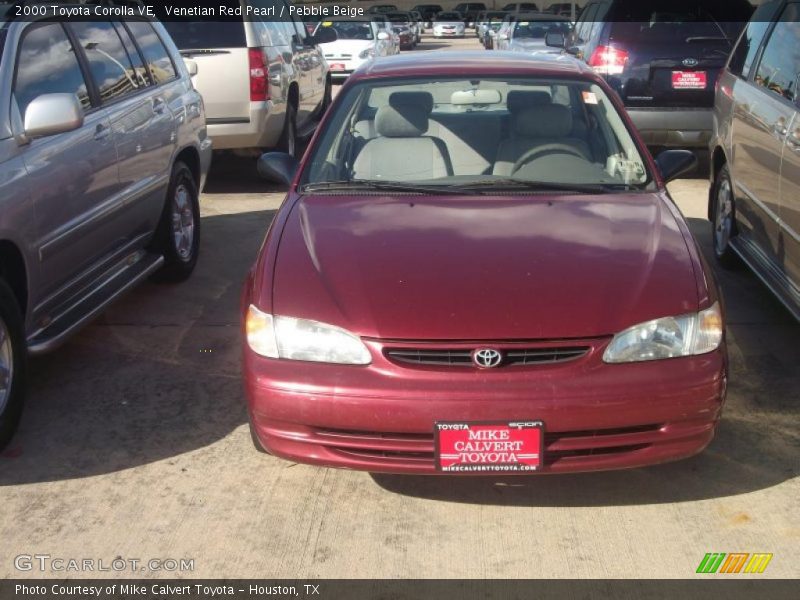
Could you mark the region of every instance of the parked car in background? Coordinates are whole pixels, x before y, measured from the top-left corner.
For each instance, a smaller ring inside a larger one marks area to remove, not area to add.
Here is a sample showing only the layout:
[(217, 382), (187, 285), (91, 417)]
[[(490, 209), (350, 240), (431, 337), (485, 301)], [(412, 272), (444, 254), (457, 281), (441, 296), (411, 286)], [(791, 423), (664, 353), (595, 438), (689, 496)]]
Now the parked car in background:
[(330, 68), (331, 77), (334, 82), (341, 82), (347, 79), (351, 73), (363, 64), (375, 58), (387, 56), (395, 54), (394, 46), (389, 33), (383, 30), (376, 21), (369, 20), (361, 21), (356, 21), (349, 17), (327, 19), (319, 24), (319, 28), (330, 28), (335, 31), (337, 39), (333, 42), (321, 44), (320, 47)]
[(485, 11), (481, 16), (479, 20), (476, 24), (476, 35), (483, 44), (484, 40), (488, 32), (491, 27), (492, 23), (502, 23), (502, 20), (507, 13), (500, 11)]
[(389, 58), (356, 72), (339, 95), (302, 165), (279, 152), (263, 156), (259, 172), (290, 188), (244, 287), (242, 304), (243, 374), (255, 447), (295, 462), (389, 473), (443, 474), (554, 473), (631, 468), (683, 459), (703, 451), (712, 440), (725, 403), (728, 369), (723, 308), (716, 281), (665, 184), (697, 162), (691, 151), (669, 150), (654, 160), (639, 141), (619, 99), (603, 79), (579, 61), (510, 53), (426, 53)]
[(460, 13), (463, 17), (464, 23), (467, 27), (472, 27), (477, 19), (478, 15), (487, 9), (486, 5), (483, 3), (461, 3), (454, 7), (453, 11)]
[[(327, 63), (317, 45), (319, 41), (310, 36), (303, 22), (288, 18), (280, 21), (242, 19), (217, 22), (206, 20), (168, 21), (165, 25), (183, 56), (199, 65), (193, 83), (203, 96), (208, 116), (208, 129), (216, 150), (228, 150), (247, 155), (258, 155), (266, 148), (277, 148), (291, 154), (296, 154), (298, 137), (309, 135), (331, 100), (331, 80)], [(238, 0), (225, 0), (238, 7)]]
[(457, 12), (441, 12), (435, 17), (433, 25), (434, 38), (458, 37), (463, 38), (465, 35), (465, 24), (461, 14)]
[(211, 160), (211, 142), (207, 134), (202, 96), (192, 87), (190, 72), (161, 24), (132, 18), (125, 23), (100, 20), (56, 22), (29, 17), (24, 20), (0, 21), (0, 280), (0, 449), (9, 442), (19, 421), (25, 396), (27, 355), (49, 353), (120, 296), (151, 276), (166, 283), (186, 280), (193, 272), (199, 253), (200, 225), (199, 198)]
[(572, 29), (571, 22), (563, 17), (541, 13), (519, 14), (513, 24), (502, 35), (498, 36), (497, 48), (518, 52), (533, 53), (560, 53), (560, 49), (548, 47), (546, 43), (546, 35), (552, 33), (559, 33), (565, 36), (569, 35)]
[(796, 318), (800, 320), (800, 126), (798, 78), (800, 67), (798, 44), (800, 37), (800, 4), (781, 0), (760, 6), (740, 39), (720, 77), (716, 93), (714, 136), (710, 147), (712, 154), (712, 185), (709, 206), (709, 216), (713, 224), (714, 254), (723, 266), (734, 266), (740, 258), (761, 278)]
[(646, 143), (653, 147), (687, 147), (706, 150), (711, 137), (714, 96), (714, 85), (735, 41), (752, 14), (752, 5), (745, 0), (603, 0), (587, 4), (568, 43), (619, 93)]
[(389, 36), (387, 53), (390, 55), (394, 55), (400, 53), (400, 38), (397, 32), (395, 32), (393, 26), (386, 13), (378, 13), (368, 16), (371, 21), (375, 23), (379, 30), (384, 32)]
[(416, 24), (421, 38), (421, 34), (425, 32), (426, 28), (426, 22), (421, 13), (415, 10), (412, 10), (408, 13)]
[(480, 38), (484, 48), (490, 50), (494, 49), (494, 42), (497, 33), (501, 27), (508, 13), (502, 12), (487, 12), (486, 21), (480, 24), (482, 33)]
[(421, 41), (421, 31), (419, 25), (409, 12), (397, 11), (399, 12), (386, 13), (387, 17), (392, 24), (393, 28), (397, 29), (399, 27), (408, 29), (411, 35), (411, 48), (401, 48), (404, 49), (412, 49), (418, 43)]
[(426, 28), (431, 28), (436, 15), (444, 10), (442, 6), (438, 4), (423, 4), (414, 6), (412, 10), (420, 12), (426, 24)]

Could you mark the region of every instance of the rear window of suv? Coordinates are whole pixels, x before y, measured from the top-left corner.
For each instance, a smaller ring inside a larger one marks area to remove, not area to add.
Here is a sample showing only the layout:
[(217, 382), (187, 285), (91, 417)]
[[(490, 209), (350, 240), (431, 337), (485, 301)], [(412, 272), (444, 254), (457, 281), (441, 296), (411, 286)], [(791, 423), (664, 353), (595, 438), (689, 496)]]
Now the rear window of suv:
[(678, 43), (726, 42), (733, 44), (752, 14), (752, 7), (747, 0), (652, 0), (646, 3), (639, 0), (622, 0), (614, 4), (606, 19), (614, 23), (612, 36), (614, 40), (629, 42)]
[(245, 28), (243, 22), (182, 21), (163, 22), (178, 48), (182, 50), (197, 49), (238, 48), (247, 47)]

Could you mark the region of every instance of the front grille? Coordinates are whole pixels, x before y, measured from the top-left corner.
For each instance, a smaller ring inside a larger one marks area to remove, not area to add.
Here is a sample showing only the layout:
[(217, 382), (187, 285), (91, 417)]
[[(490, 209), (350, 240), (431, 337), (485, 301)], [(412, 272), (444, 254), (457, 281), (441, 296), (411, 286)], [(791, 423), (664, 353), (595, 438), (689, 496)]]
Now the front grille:
[[(390, 349), (385, 352), (387, 357), (395, 362), (413, 365), (430, 366), (475, 367), (472, 357), (473, 350), (465, 349), (424, 350), (420, 349)], [(502, 351), (503, 357), (502, 367), (541, 365), (552, 364), (579, 359), (587, 355), (590, 351), (590, 347), (556, 347), (552, 348), (539, 348), (517, 349)]]
[[(545, 432), (544, 464), (549, 467), (582, 459), (598, 458), (633, 453), (649, 448), (659, 438), (662, 425), (651, 425), (581, 431)], [(365, 432), (323, 429), (314, 429), (313, 440), (342, 455), (386, 462), (389, 466), (393, 462), (410, 462), (432, 467), (435, 458), (433, 434)]]

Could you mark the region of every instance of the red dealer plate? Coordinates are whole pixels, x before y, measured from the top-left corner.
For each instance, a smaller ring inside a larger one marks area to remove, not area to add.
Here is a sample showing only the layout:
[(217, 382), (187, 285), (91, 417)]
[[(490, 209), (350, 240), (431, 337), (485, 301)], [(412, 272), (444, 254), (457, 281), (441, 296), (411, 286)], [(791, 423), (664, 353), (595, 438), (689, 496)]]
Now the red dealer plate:
[(679, 90), (683, 89), (690, 90), (706, 89), (707, 85), (707, 73), (703, 72), (672, 71), (672, 85), (673, 89)]
[(447, 473), (521, 473), (538, 471), (542, 465), (544, 438), (544, 424), (539, 421), (519, 421), (510, 423), (436, 423), (435, 428), (436, 456), (436, 464), (439, 471)]
[(345, 64), (341, 63), (331, 63), (330, 66), (330, 70), (337, 71), (342, 71), (346, 68)]

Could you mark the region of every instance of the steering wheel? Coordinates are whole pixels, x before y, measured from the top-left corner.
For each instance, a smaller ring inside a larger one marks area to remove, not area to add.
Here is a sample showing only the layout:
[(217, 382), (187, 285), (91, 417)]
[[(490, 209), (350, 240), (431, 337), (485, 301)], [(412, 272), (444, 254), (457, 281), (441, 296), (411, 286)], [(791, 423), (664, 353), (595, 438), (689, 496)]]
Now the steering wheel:
[(514, 165), (511, 172), (513, 174), (519, 171), (526, 165), (546, 156), (553, 155), (562, 155), (573, 156), (585, 160), (587, 159), (581, 152), (571, 146), (560, 144), (549, 144), (531, 150), (524, 154)]

